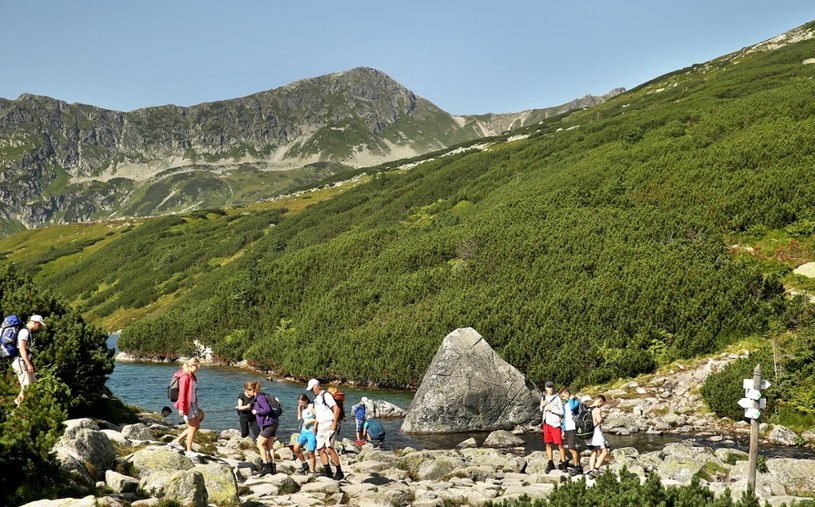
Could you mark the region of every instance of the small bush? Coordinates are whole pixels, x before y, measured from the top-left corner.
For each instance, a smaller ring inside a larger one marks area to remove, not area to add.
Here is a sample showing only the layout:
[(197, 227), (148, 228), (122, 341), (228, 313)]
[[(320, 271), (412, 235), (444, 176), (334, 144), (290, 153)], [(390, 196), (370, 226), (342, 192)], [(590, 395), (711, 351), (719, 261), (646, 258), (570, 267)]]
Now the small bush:
[[(738, 401), (744, 397), (743, 379), (753, 378), (753, 370), (757, 364), (762, 365), (762, 370), (765, 377), (772, 369), (773, 360), (771, 351), (765, 348), (753, 353), (749, 357), (736, 360), (728, 365), (720, 371), (710, 375), (701, 388), (701, 393), (712, 411), (720, 417), (727, 417), (736, 421), (744, 419), (744, 409), (739, 406)], [(767, 420), (772, 414), (774, 408), (772, 388), (761, 393), (767, 398), (767, 407), (762, 412), (762, 419)]]
[(720, 498), (715, 498), (713, 493), (706, 487), (701, 486), (699, 478), (695, 476), (690, 485), (679, 487), (666, 487), (662, 485), (657, 474), (651, 474), (645, 482), (641, 484), (638, 476), (630, 473), (623, 469), (618, 476), (613, 473), (605, 473), (599, 477), (594, 487), (588, 487), (585, 480), (567, 482), (556, 486), (555, 490), (546, 498), (533, 500), (525, 496), (517, 500), (498, 503), (487, 502), (487, 506), (518, 507), (593, 507), (600, 505), (607, 507), (631, 507), (636, 506), (649, 507), (658, 505), (669, 506), (700, 506), (757, 507), (759, 503), (752, 491), (745, 492), (740, 500), (733, 501), (728, 489)]

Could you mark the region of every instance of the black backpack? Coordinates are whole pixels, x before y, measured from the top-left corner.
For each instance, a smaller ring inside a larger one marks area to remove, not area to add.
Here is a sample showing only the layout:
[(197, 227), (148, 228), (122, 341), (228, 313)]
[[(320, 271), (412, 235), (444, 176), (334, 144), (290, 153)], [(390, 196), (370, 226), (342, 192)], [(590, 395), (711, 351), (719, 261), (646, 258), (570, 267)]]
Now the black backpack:
[(275, 418), (279, 418), (283, 413), (283, 409), (279, 399), (274, 396), (267, 393), (263, 393), (271, 410), (271, 416)]
[(581, 400), (578, 405), (577, 412), (574, 416), (575, 428), (577, 437), (582, 438), (592, 438), (594, 431), (594, 424), (592, 414), (592, 408), (587, 407)]

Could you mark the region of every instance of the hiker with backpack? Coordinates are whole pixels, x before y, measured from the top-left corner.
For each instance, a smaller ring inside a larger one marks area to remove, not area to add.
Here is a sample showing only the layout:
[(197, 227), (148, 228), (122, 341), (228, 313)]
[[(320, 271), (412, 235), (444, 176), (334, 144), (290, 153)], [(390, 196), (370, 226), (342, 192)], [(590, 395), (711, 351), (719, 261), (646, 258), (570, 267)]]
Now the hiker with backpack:
[(592, 418), (594, 426), (594, 430), (590, 440), (587, 440), (587, 448), (591, 451), (588, 476), (593, 479), (597, 477), (600, 473), (600, 468), (605, 461), (609, 453), (609, 445), (603, 434), (602, 425), (604, 419), (601, 408), (606, 404), (606, 399), (604, 395), (600, 394), (596, 397), (591, 409)]
[(553, 453), (552, 444), (557, 445), (559, 450), (560, 460), (558, 468), (562, 471), (566, 472), (566, 457), (563, 445), (561, 425), (564, 413), (563, 406), (560, 397), (554, 391), (554, 385), (552, 381), (545, 382), (545, 393), (541, 400), (541, 404), (540, 408), (543, 413), (542, 422), (543, 437), (546, 445), (546, 453), (548, 461), (545, 471), (547, 474), (556, 468), (553, 462)]
[(263, 464), (259, 472), (260, 476), (277, 473), (275, 458), (273, 447), (279, 425), (279, 418), (282, 414), (282, 407), (278, 399), (272, 395), (264, 392), (261, 389), (260, 383), (254, 382), (253, 390), (255, 397), (252, 412), (256, 416), (256, 420), (260, 430), (257, 440), (257, 445)]
[(37, 380), (32, 358), (32, 350), (34, 343), (33, 334), (46, 326), (43, 317), (37, 314), (32, 315), (24, 327), (17, 316), (12, 314), (6, 317), (3, 321), (0, 332), (0, 357), (11, 359), (11, 365), (18, 378), (21, 389), (14, 401), (15, 405), (19, 405), (24, 400), (24, 392), (27, 387), (34, 384)]
[(187, 425), (180, 435), (168, 443), (168, 447), (183, 450), (181, 442), (185, 442), (186, 446), (185, 456), (192, 458), (201, 455), (193, 450), (194, 437), (203, 419), (203, 410), (200, 409), (197, 389), (198, 385), (196, 373), (200, 366), (199, 358), (191, 358), (184, 363), (181, 369), (174, 374), (174, 380), (167, 392), (171, 399), (175, 393), (172, 387), (177, 381), (177, 399), (174, 404), (178, 411), (179, 415)]
[[(335, 400), (331, 393), (323, 390), (318, 380), (312, 379), (308, 382), (306, 390), (313, 393), (316, 416), (317, 449), (324, 469), (324, 475), (338, 481), (344, 479), (339, 457), (334, 448), (336, 434), (339, 429), (339, 423), (341, 415), (340, 406)], [(329, 456), (337, 471), (332, 475), (329, 463)]]
[(571, 395), (568, 387), (564, 386), (560, 391), (560, 395), (564, 405), (564, 415), (562, 428), (564, 445), (570, 451), (572, 466), (568, 469), (569, 475), (582, 475), (583, 471), (579, 456), (575, 418), (580, 407), (580, 402), (576, 397)]

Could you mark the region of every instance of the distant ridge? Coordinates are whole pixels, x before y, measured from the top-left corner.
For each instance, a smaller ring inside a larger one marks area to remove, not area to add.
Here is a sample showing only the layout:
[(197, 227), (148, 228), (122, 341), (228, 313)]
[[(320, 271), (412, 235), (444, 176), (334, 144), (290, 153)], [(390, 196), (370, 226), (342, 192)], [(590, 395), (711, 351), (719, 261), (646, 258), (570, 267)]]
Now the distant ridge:
[[(560, 111), (571, 110), (600, 102), (605, 99), (591, 96), (557, 107), (512, 114), (473, 116), (452, 116), (377, 70), (362, 67), (299, 81), (244, 97), (183, 107), (170, 105), (120, 112), (83, 104), (71, 104), (47, 97), (23, 93), (17, 100), (0, 99), (0, 159), (4, 188), (0, 193), (0, 232), (52, 223), (71, 222), (113, 216), (147, 215), (189, 210), (199, 207), (238, 204), (280, 193), (293, 185), (313, 183), (345, 169), (370, 166), (419, 155), (538, 121)], [(267, 172), (290, 171), (311, 166), (285, 181)]]

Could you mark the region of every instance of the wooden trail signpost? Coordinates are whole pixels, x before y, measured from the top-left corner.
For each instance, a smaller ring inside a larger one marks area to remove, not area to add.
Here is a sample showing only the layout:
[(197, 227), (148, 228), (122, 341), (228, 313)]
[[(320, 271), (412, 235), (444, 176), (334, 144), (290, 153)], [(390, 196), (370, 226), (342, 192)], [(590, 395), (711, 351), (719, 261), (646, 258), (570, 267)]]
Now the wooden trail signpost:
[(755, 367), (752, 379), (743, 379), (743, 386), (745, 393), (745, 397), (738, 401), (739, 406), (745, 409), (745, 417), (751, 420), (751, 433), (749, 453), (748, 476), (748, 484), (755, 492), (756, 480), (756, 474), (759, 440), (759, 424), (758, 419), (762, 411), (766, 406), (766, 399), (761, 396), (761, 389), (766, 389), (770, 387), (770, 382), (762, 379), (761, 368), (760, 364)]

